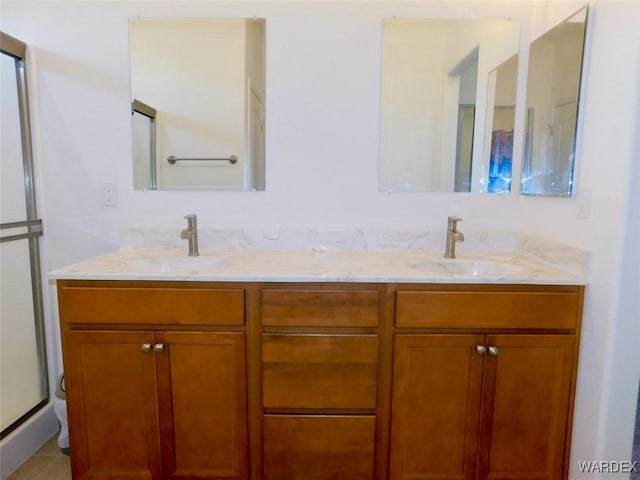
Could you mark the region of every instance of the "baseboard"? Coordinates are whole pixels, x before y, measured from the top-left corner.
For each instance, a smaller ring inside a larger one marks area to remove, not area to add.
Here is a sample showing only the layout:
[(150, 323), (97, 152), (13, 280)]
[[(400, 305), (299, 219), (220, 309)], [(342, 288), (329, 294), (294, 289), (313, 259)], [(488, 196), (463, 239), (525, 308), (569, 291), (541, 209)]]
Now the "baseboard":
[(57, 418), (54, 413), (53, 404), (50, 403), (43, 408), (7, 437), (0, 442), (0, 479), (4, 480), (29, 458), (58, 431), (59, 426)]

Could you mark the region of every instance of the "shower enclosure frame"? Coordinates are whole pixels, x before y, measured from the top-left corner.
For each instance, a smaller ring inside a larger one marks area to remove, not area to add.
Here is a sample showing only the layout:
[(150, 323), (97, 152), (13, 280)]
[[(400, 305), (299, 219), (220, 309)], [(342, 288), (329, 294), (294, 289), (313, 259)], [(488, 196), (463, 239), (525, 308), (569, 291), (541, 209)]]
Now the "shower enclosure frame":
[(26, 43), (0, 31), (0, 52), (14, 58), (15, 62), (20, 121), (20, 126), (27, 220), (23, 221), (0, 224), (0, 230), (23, 229), (22, 233), (4, 236), (0, 238), (0, 243), (19, 240), (27, 239), (29, 246), (32, 292), (35, 326), (35, 332), (42, 385), (44, 390), (44, 396), (39, 402), (0, 432), (0, 439), (4, 439), (37, 412), (49, 403), (50, 396), (45, 335), (43, 298), (38, 237), (43, 236), (42, 222), (37, 215), (34, 171), (26, 72), (25, 60), (26, 52)]
[[(138, 113), (149, 119), (149, 179), (147, 187), (150, 190), (157, 190), (157, 177), (156, 154), (156, 120), (157, 110), (150, 106), (134, 98), (131, 105), (131, 109), (132, 115)], [(133, 138), (133, 142), (134, 158), (135, 156), (135, 138)]]

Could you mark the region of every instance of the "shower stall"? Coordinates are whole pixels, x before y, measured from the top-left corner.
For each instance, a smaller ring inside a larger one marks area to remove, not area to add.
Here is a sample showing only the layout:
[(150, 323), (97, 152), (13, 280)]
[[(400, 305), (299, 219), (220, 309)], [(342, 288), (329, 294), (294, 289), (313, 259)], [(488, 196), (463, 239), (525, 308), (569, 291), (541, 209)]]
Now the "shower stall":
[(26, 44), (0, 31), (1, 67), (0, 90), (1, 134), (0, 187), (0, 369), (0, 439), (5, 439), (33, 415), (48, 404), (49, 394), (43, 319), (43, 309), (39, 249), (39, 238), (42, 234), (41, 220), (37, 217), (25, 68)]

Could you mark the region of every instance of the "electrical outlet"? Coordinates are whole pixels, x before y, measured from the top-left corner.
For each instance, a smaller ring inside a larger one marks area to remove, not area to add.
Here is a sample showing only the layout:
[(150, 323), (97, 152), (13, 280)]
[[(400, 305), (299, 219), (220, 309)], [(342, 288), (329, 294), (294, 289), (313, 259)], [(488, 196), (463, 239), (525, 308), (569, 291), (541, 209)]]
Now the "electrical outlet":
[(578, 194), (577, 199), (577, 204), (576, 217), (580, 219), (589, 219), (591, 212), (592, 196), (592, 192), (591, 188), (582, 188)]
[(104, 181), (101, 183), (102, 189), (102, 205), (112, 207), (117, 205), (117, 184), (114, 182)]

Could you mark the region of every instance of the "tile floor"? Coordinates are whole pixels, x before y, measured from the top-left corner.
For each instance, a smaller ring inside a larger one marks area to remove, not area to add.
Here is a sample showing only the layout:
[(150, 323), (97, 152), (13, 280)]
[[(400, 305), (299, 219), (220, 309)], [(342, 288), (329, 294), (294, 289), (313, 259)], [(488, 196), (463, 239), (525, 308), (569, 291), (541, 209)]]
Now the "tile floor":
[(28, 460), (13, 473), (7, 480), (71, 480), (71, 474), (70, 461), (68, 456), (62, 454), (57, 444), (57, 434), (44, 445)]

